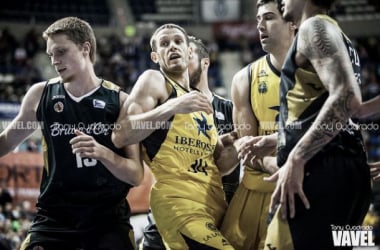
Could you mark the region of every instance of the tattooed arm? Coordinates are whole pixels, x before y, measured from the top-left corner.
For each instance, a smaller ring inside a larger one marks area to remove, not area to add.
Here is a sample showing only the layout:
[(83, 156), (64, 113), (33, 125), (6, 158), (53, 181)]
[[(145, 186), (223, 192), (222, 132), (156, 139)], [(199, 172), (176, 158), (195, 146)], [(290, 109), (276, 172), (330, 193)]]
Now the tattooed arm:
[[(277, 187), (272, 197), (271, 208), (272, 211), (278, 203), (284, 204), (281, 208), (282, 216), (286, 217), (288, 207), (290, 211), (290, 217), (294, 217), (295, 213), (294, 202), (294, 195), (298, 193), (306, 208), (311, 207), (303, 191), (302, 187), (304, 172), (304, 165), (310, 159), (338, 134), (338, 125), (345, 124), (349, 118), (359, 107), (361, 103), (361, 97), (359, 87), (354, 74), (351, 62), (344, 43), (342, 39), (341, 31), (331, 23), (317, 17), (312, 17), (305, 21), (299, 29), (296, 59), (297, 65), (308, 70), (313, 70), (317, 73), (323, 84), (330, 94), (322, 107), (314, 123), (298, 142), (290, 153), (287, 161), (283, 166), (278, 173), (267, 179), (270, 181), (277, 181)], [(333, 130), (325, 130), (322, 128), (331, 128), (333, 126)]]
[[(329, 93), (328, 97), (315, 121), (314, 125), (307, 132), (295, 147), (292, 153), (292, 158), (300, 163), (304, 164), (327, 144), (339, 132), (337, 128), (343, 127), (338, 125), (342, 125), (346, 124), (349, 118), (357, 111), (361, 104), (361, 96), (359, 87), (354, 74), (352, 64), (343, 41), (341, 32), (336, 26), (315, 16), (304, 23), (302, 31), (300, 30), (300, 37), (297, 50), (298, 52), (296, 62), (305, 60), (309, 61)], [(319, 128), (325, 128), (324, 124), (334, 128), (332, 131), (324, 130)]]

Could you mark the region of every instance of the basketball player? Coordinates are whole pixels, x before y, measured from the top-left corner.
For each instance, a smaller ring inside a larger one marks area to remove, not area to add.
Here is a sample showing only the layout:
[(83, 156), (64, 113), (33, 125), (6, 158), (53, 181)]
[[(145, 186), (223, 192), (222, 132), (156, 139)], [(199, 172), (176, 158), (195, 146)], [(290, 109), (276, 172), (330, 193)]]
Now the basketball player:
[[(211, 91), (208, 85), (208, 69), (210, 65), (209, 53), (207, 48), (201, 40), (189, 35), (189, 44), (192, 49), (192, 57), (190, 58), (188, 67), (190, 79), (190, 86), (195, 89), (199, 90), (206, 95), (212, 104), (214, 112), (214, 121), (218, 131), (218, 134), (224, 134), (233, 131), (232, 110), (233, 108), (232, 101), (222, 98)], [(143, 250), (164, 250), (165, 248), (162, 243), (161, 238), (151, 215), (149, 215), (148, 219), (150, 223), (144, 231)], [(223, 187), (227, 202), (230, 201), (239, 183), (240, 168), (236, 167), (231, 174), (222, 177)]]
[[(38, 249), (110, 249), (134, 249), (134, 240), (132, 228), (129, 222), (130, 210), (125, 198), (130, 188), (143, 180), (143, 170), (137, 145), (132, 145), (118, 150), (112, 143), (111, 136), (121, 106), (128, 96), (114, 84), (95, 76), (93, 65), (96, 53), (96, 42), (93, 30), (87, 22), (75, 17), (66, 17), (55, 22), (42, 33), (47, 45), (46, 51), (59, 76), (44, 82), (34, 84), (27, 93), (22, 103), (20, 112), (7, 128), (0, 135), (0, 156), (7, 154), (32, 133), (37, 127), (25, 125), (39, 122), (42, 128), (44, 157), (45, 163), (37, 206), (37, 214), (31, 225), (29, 232), (21, 248), (29, 250)], [(26, 129), (16, 129), (22, 124)]]
[[(151, 57), (154, 62), (159, 64), (161, 70), (147, 70), (139, 78), (135, 85), (127, 102), (124, 115), (120, 116), (119, 122), (124, 129), (113, 133), (113, 141), (118, 146), (142, 140), (144, 159), (151, 168), (156, 181), (151, 191), (150, 204), (154, 218), (165, 245), (169, 249), (233, 249), (228, 242), (218, 230), (227, 205), (222, 187), (221, 176), (227, 169), (215, 163), (215, 159), (219, 159), (222, 154), (217, 150), (218, 136), (212, 115), (213, 111), (210, 101), (205, 94), (198, 91), (192, 91), (190, 86), (188, 69), (189, 59), (193, 56), (186, 31), (180, 26), (173, 24), (165, 24), (156, 29), (151, 38)], [(223, 162), (232, 166), (227, 158)]]
[[(284, 21), (281, 15), (281, 0), (258, 0), (257, 5), (257, 26), (260, 36), (260, 41), (263, 49), (267, 54), (237, 72), (233, 78), (232, 87), (232, 99), (234, 103), (233, 115), (235, 124), (237, 124), (239, 136), (259, 136), (272, 134), (277, 131), (277, 126), (279, 111), (280, 71), (288, 49), (291, 44), (295, 28), (290, 22)], [(236, 249), (263, 249), (266, 234), (268, 213), (271, 195), (275, 187), (273, 183), (264, 182), (263, 178), (277, 171), (276, 157), (273, 155), (262, 158), (254, 163), (246, 162), (243, 178), (227, 210), (221, 230)]]
[[(190, 59), (189, 66), (190, 84), (193, 88), (198, 89), (208, 97), (212, 104), (215, 124), (219, 135), (222, 135), (233, 131), (234, 129), (232, 117), (233, 104), (231, 100), (226, 99), (212, 92), (209, 87), (208, 82), (208, 69), (210, 65), (210, 58), (208, 50), (204, 43), (200, 40), (190, 35), (189, 40), (190, 46), (193, 52), (193, 55)], [(240, 167), (236, 167), (231, 173), (222, 177), (222, 181), (227, 203), (230, 202), (239, 184), (240, 172)]]
[(299, 29), (286, 58), (281, 74), (279, 134), (277, 155), (279, 170), (266, 180), (276, 182), (276, 188), (271, 199), (270, 210), (276, 213), (268, 229), (265, 245), (266, 249), (311, 249), (335, 249), (332, 232), (338, 225), (347, 228), (361, 224), (369, 206), (371, 191), (369, 169), (360, 132), (350, 118), (357, 111), (361, 104), (360, 81), (360, 65), (358, 55), (347, 36), (343, 33), (336, 22), (326, 14), (334, 1), (318, 0), (284, 0), (284, 9), (283, 16), (285, 20), (294, 22)]

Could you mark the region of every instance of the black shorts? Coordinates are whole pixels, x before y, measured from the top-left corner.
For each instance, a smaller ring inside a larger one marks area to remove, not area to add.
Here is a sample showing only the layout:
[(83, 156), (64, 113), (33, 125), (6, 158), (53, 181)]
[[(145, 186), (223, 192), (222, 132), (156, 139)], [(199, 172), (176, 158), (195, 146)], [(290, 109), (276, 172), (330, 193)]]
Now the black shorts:
[[(296, 197), (295, 202), (296, 216), (292, 219), (280, 222), (277, 214), (273, 219), (268, 229), (268, 234), (266, 242), (266, 246), (275, 247), (278, 249), (311, 250), (320, 250), (339, 249), (339, 247), (334, 247), (333, 240), (333, 226), (354, 226), (361, 225), (370, 204), (371, 188), (371, 182), (369, 169), (364, 150), (349, 151), (344, 149), (344, 147), (337, 147), (321, 152), (311, 159), (305, 166), (305, 173), (303, 186), (304, 192), (310, 203), (311, 208), (307, 211), (300, 198)], [(285, 239), (283, 235), (290, 235), (291, 239)], [(282, 247), (281, 244), (287, 244), (287, 247)]]
[(135, 250), (135, 246), (133, 230), (129, 227), (125, 225), (114, 225), (114, 227), (103, 229), (90, 233), (73, 233), (51, 232), (30, 232), (27, 236), (22, 245), (20, 250), (98, 250)]

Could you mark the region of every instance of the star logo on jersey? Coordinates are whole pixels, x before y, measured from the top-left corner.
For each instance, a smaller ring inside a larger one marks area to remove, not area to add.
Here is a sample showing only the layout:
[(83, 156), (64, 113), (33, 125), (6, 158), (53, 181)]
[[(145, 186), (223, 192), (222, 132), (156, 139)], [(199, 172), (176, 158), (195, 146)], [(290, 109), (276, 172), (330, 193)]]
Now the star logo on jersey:
[(207, 120), (205, 116), (201, 112), (202, 119), (201, 119), (194, 117), (193, 118), (197, 123), (198, 131), (198, 135), (200, 135), (200, 133), (204, 134), (206, 137), (210, 139), (210, 137), (207, 133), (208, 130), (211, 130), (212, 126), (207, 124)]

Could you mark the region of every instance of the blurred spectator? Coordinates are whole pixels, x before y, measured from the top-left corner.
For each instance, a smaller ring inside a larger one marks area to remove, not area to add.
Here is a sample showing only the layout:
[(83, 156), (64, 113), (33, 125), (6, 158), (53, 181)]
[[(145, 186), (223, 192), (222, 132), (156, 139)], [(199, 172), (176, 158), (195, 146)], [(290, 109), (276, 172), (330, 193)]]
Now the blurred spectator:
[(13, 200), (13, 198), (8, 190), (6, 186), (6, 182), (5, 181), (1, 181), (0, 188), (0, 206), (2, 207), (2, 211), (5, 211), (7, 207), (7, 204), (12, 204)]

